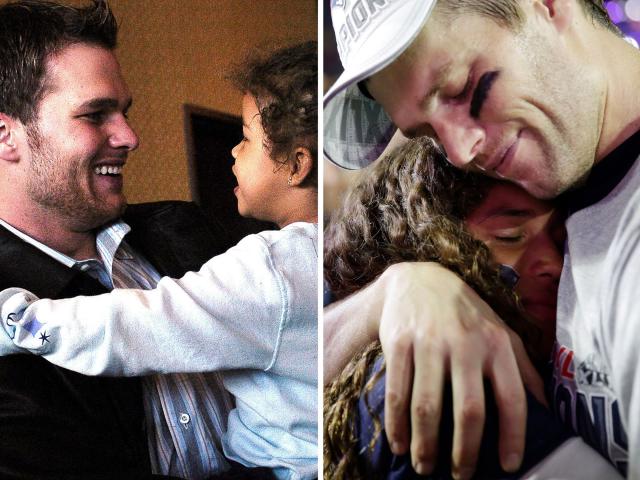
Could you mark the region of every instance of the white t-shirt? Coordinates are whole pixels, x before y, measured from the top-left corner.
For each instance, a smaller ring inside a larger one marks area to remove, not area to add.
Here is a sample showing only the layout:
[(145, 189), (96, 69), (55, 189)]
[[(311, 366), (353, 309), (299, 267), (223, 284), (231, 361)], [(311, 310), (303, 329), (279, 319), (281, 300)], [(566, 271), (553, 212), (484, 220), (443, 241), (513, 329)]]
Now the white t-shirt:
[(567, 224), (568, 240), (559, 290), (556, 343), (553, 358), (554, 364), (552, 394), (554, 407), (560, 419), (576, 431), (587, 442), (612, 462), (622, 474), (627, 472), (629, 478), (640, 478), (640, 371), (637, 367), (640, 359), (640, 316), (632, 306), (640, 291), (640, 211), (640, 191), (640, 162), (636, 161), (640, 150), (640, 133), (636, 133), (593, 168), (586, 186), (568, 195), (570, 214)]

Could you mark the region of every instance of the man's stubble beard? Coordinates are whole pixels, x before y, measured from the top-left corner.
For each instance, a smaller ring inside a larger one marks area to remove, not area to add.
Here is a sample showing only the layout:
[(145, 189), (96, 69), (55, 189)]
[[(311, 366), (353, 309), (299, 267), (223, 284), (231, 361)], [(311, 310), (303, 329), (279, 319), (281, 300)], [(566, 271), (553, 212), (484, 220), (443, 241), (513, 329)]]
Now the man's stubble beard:
[(550, 117), (553, 127), (540, 143), (547, 162), (542, 168), (551, 180), (544, 190), (530, 191), (534, 196), (544, 199), (552, 199), (567, 191), (577, 188), (583, 184), (594, 164), (598, 139), (598, 124), (600, 101), (593, 96), (598, 91), (597, 84), (585, 69), (575, 62), (568, 62), (554, 54), (553, 46), (547, 40), (535, 34), (521, 37), (522, 45), (527, 45), (529, 53), (535, 52), (530, 58), (530, 68), (541, 90), (546, 92), (546, 98), (554, 108), (554, 115)]
[(27, 139), (31, 152), (31, 158), (27, 180), (27, 193), (31, 201), (49, 211), (53, 217), (61, 219), (75, 231), (88, 231), (101, 226), (121, 216), (126, 208), (126, 203), (117, 211), (102, 204), (86, 190), (82, 189), (78, 180), (92, 174), (80, 170), (89, 167), (82, 159), (72, 160), (68, 166), (46, 142), (36, 125), (27, 127)]

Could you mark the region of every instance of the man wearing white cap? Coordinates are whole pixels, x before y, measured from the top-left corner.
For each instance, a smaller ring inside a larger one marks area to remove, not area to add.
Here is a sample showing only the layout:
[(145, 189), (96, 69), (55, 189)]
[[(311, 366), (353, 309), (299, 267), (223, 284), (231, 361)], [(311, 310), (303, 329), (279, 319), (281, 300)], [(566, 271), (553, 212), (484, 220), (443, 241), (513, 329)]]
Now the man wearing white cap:
[[(640, 97), (635, 79), (640, 73), (640, 55), (611, 23), (601, 0), (388, 0), (332, 1), (332, 14), (344, 72), (325, 97), (324, 152), (331, 161), (346, 168), (360, 168), (377, 158), (397, 128), (407, 137), (430, 135), (436, 139), (454, 165), (511, 180), (539, 198), (553, 198), (565, 192), (570, 212), (564, 269), (560, 283), (551, 403), (561, 418), (629, 478), (640, 478), (640, 368), (640, 349), (634, 344), (640, 333), (640, 321), (633, 308), (639, 269), (640, 187)], [(403, 453), (410, 447), (415, 470), (426, 474), (433, 468), (444, 375), (450, 371), (454, 395), (455, 425), (453, 461), (455, 475), (464, 479), (473, 473), (484, 420), (483, 377), (491, 379), (501, 419), (500, 459), (506, 471), (518, 469), (522, 454), (526, 410), (523, 384), (539, 392), (539, 380), (514, 337), (482, 301), (453, 274), (426, 263), (393, 266), (366, 289), (325, 311), (325, 381), (331, 378), (353, 352), (379, 334), (387, 362), (385, 429), (394, 453)]]

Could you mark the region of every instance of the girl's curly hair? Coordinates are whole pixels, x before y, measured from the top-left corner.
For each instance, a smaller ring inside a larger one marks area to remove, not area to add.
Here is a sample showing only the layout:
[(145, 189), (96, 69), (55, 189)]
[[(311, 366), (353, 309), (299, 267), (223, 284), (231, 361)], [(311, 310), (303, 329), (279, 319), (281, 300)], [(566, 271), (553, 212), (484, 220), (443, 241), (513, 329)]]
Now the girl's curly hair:
[(317, 97), (318, 85), (317, 42), (310, 41), (277, 50), (266, 57), (259, 55), (252, 55), (232, 73), (231, 78), (239, 90), (255, 98), (266, 138), (265, 147), (274, 161), (283, 164), (294, 160), (293, 151), (299, 147), (307, 148), (311, 154), (315, 165), (303, 184), (310, 186), (317, 186), (317, 152), (318, 106)]
[[(486, 195), (491, 186), (498, 181), (472, 173), (457, 170), (448, 163), (430, 139), (422, 138), (410, 142), (365, 170), (362, 176), (325, 232), (324, 275), (333, 293), (340, 299), (361, 288), (373, 280), (392, 264), (401, 262), (422, 261), (437, 262), (453, 271), (472, 287), (521, 338), (533, 359), (539, 359), (535, 350), (541, 337), (536, 327), (522, 316), (515, 294), (500, 278), (498, 268), (485, 244), (471, 236), (464, 227), (464, 220)], [(371, 388), (377, 377), (365, 385), (368, 372), (381, 351), (378, 341), (357, 355), (336, 380), (324, 390), (324, 465), (327, 478), (355, 478), (359, 476), (357, 460), (357, 439), (354, 434), (353, 423), (359, 397)]]

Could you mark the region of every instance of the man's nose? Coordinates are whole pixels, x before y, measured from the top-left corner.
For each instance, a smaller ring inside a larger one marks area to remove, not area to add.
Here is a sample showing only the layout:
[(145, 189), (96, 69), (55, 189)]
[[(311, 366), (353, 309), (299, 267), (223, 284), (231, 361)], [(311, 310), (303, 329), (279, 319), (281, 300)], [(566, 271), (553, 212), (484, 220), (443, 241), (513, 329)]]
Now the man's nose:
[(111, 131), (109, 137), (110, 146), (117, 149), (124, 149), (128, 151), (132, 151), (138, 148), (139, 142), (138, 136), (131, 126), (130, 126), (126, 117), (122, 116), (123, 118), (115, 119), (111, 127)]
[(456, 111), (451, 111), (447, 112), (442, 109), (434, 115), (430, 122), (439, 142), (444, 148), (449, 162), (459, 168), (466, 168), (482, 151), (486, 138), (486, 133), (484, 128), (478, 124), (476, 120), (470, 117), (467, 110), (463, 115)]

